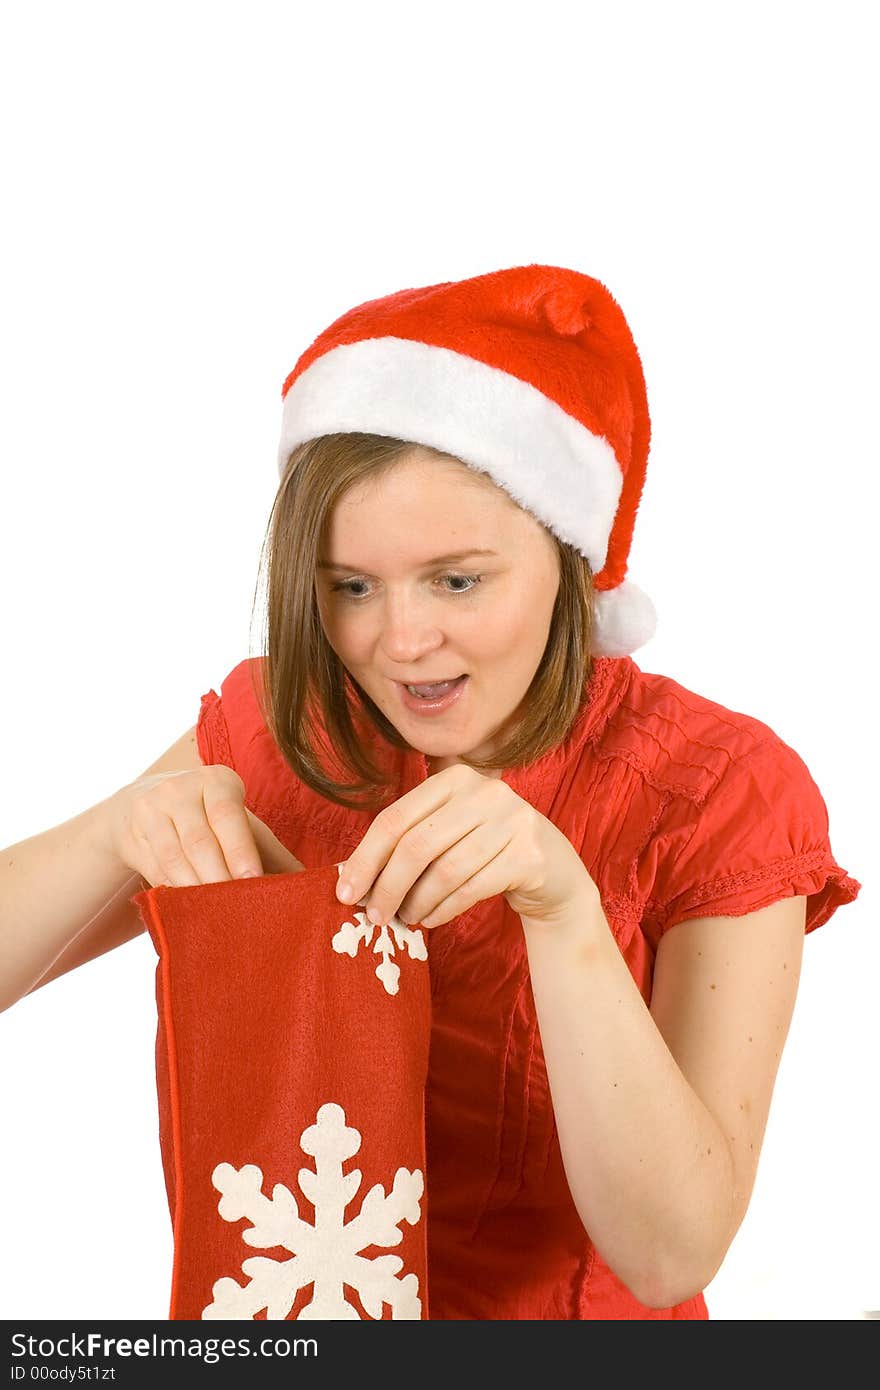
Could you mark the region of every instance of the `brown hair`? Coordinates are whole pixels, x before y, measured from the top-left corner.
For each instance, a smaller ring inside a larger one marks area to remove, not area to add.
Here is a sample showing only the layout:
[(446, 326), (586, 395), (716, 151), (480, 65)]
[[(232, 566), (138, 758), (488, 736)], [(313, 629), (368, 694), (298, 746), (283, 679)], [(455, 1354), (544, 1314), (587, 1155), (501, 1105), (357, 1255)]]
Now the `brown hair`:
[[(320, 795), (350, 809), (373, 809), (387, 800), (388, 784), (368, 755), (355, 727), (346, 687), (346, 669), (325, 637), (315, 594), (317, 564), (327, 522), (335, 505), (349, 488), (386, 471), (414, 450), (448, 460), (455, 457), (410, 441), (363, 433), (325, 435), (296, 447), (291, 453), (272, 508), (261, 557), (268, 553), (266, 609), (261, 686), (256, 691), (265, 721), (293, 773)], [(515, 723), (493, 757), (482, 760), (461, 756), (471, 767), (484, 770), (527, 765), (558, 745), (568, 733), (578, 712), (591, 670), (592, 577), (586, 557), (550, 533), (558, 550), (560, 581), (546, 646)], [(350, 674), (349, 683), (365, 715), (393, 748), (412, 748)], [(353, 773), (361, 780), (337, 782), (329, 773), (317, 751), (317, 740), (337, 762), (343, 778)], [(367, 793), (355, 801), (344, 793)]]

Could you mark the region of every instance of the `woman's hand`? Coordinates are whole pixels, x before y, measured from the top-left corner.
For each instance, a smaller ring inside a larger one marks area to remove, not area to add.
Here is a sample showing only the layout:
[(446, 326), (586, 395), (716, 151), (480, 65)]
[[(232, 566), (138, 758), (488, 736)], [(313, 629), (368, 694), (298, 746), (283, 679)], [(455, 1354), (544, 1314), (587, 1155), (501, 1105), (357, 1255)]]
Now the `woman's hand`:
[(343, 902), (360, 903), (363, 899), (369, 920), (382, 924), (396, 914), (401, 921), (431, 927), (443, 924), (486, 898), (503, 893), (510, 907), (522, 917), (546, 922), (564, 914), (578, 897), (598, 895), (597, 888), (572, 844), (555, 826), (501, 780), (488, 777), (461, 763), (429, 778), (378, 814), (342, 869), (336, 893)]
[(199, 769), (148, 775), (122, 788), (104, 801), (107, 845), (118, 860), (137, 871), (149, 885), (188, 886), (272, 873), (301, 872), (305, 867), (244, 804), (245, 791), (243, 781), (235, 771), (223, 765), (208, 765)]

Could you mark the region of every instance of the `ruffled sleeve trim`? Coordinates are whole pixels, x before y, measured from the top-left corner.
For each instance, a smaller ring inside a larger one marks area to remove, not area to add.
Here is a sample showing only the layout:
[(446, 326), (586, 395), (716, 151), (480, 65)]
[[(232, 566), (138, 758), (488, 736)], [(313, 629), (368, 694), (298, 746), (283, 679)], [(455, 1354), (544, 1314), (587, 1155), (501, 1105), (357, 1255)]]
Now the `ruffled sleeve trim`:
[(668, 907), (652, 914), (660, 935), (677, 923), (705, 916), (741, 916), (788, 897), (807, 896), (805, 933), (827, 922), (837, 908), (855, 900), (862, 885), (837, 864), (826, 848), (820, 847), (797, 856), (769, 863), (760, 870), (720, 877), (703, 885)]
[(211, 688), (207, 693), (202, 695), (196, 730), (198, 751), (204, 765), (222, 764), (236, 770), (232, 755), (230, 738), (220, 696)]

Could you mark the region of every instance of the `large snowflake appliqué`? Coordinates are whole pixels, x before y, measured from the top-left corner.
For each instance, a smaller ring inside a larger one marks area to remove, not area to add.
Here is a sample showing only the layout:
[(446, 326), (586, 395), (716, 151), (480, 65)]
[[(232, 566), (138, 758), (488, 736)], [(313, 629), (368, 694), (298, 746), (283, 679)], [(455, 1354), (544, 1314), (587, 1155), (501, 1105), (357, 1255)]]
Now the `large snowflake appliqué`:
[(412, 959), (427, 960), (427, 949), (421, 930), (402, 924), (396, 916), (392, 916), (388, 924), (377, 927), (371, 923), (364, 912), (358, 911), (354, 913), (355, 922), (345, 921), (331, 940), (334, 951), (354, 957), (362, 940), (368, 948), (374, 932), (379, 932), (372, 950), (383, 957), (375, 972), (389, 994), (398, 994), (400, 967), (389, 958), (396, 952), (392, 934), (398, 950), (406, 949)]
[(251, 1319), (264, 1308), (270, 1320), (286, 1319), (300, 1289), (313, 1284), (313, 1298), (297, 1315), (299, 1319), (350, 1320), (362, 1316), (344, 1296), (343, 1285), (355, 1288), (370, 1318), (381, 1319), (383, 1303), (391, 1305), (393, 1319), (421, 1319), (417, 1274), (398, 1277), (404, 1261), (394, 1254), (365, 1259), (360, 1253), (366, 1246), (394, 1246), (402, 1241), (401, 1220), (415, 1226), (421, 1215), (419, 1202), (425, 1188), (422, 1171), (398, 1168), (389, 1194), (377, 1183), (363, 1198), (359, 1214), (345, 1224), (345, 1209), (356, 1193), (363, 1177), (360, 1169), (343, 1174), (341, 1165), (361, 1148), (361, 1133), (347, 1125), (343, 1108), (329, 1102), (318, 1109), (316, 1123), (304, 1129), (300, 1142), (303, 1151), (315, 1157), (315, 1170), (303, 1168), (298, 1173), (299, 1188), (315, 1208), (314, 1227), (300, 1218), (295, 1197), (282, 1183), (274, 1185), (271, 1200), (262, 1193), (263, 1174), (251, 1163), (237, 1170), (230, 1163), (218, 1163), (212, 1174), (213, 1185), (223, 1194), (217, 1208), (222, 1219), (232, 1222), (245, 1217), (254, 1224), (240, 1233), (246, 1244), (260, 1248), (283, 1247), (294, 1255), (289, 1261), (255, 1256), (240, 1265), (249, 1282), (242, 1287), (233, 1277), (222, 1277), (213, 1284), (213, 1302), (202, 1311), (202, 1319)]

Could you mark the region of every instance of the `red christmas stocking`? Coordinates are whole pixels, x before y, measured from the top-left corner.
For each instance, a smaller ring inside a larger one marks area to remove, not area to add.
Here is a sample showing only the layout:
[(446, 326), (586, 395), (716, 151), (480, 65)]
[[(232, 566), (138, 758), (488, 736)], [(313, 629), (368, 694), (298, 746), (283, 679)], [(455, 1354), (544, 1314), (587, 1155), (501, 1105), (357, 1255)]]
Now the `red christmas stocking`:
[(359, 908), (349, 909), (336, 900), (337, 866), (180, 888), (152, 887), (133, 896), (158, 954), (156, 1062), (160, 1143), (175, 1243), (169, 1319), (427, 1319), (427, 1285), (424, 1100), (432, 1017), (425, 933), (393, 919), (387, 928), (373, 927)]

